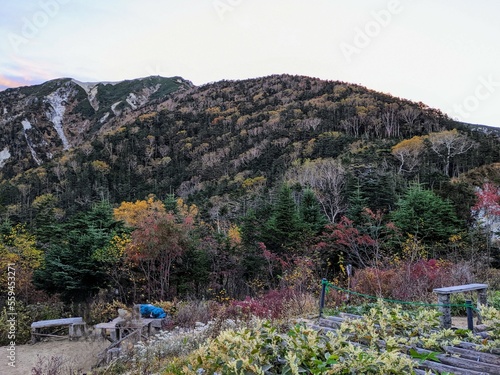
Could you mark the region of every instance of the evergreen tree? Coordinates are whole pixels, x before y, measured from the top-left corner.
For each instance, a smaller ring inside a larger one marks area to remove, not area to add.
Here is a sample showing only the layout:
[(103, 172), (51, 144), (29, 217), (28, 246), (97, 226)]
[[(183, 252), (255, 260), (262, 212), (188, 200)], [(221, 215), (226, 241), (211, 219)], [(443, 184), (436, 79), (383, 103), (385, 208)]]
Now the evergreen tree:
[(363, 213), (364, 209), (368, 207), (368, 200), (363, 194), (359, 180), (358, 182), (353, 190), (353, 192), (349, 197), (349, 203), (347, 211), (346, 216), (356, 224), (359, 225), (364, 221)]
[(448, 201), (441, 198), (430, 190), (423, 189), (421, 185), (415, 184), (409, 188), (404, 197), (399, 200), (397, 209), (391, 213), (391, 217), (395, 225), (404, 233), (413, 235), (424, 243), (430, 244), (434, 242), (443, 242), (448, 240), (450, 236), (458, 232), (460, 227), (460, 222), (457, 217), (452, 204)]
[(314, 193), (311, 189), (305, 189), (303, 195), (302, 200), (299, 209), (299, 216), (303, 226), (308, 229), (311, 233), (313, 235), (319, 234), (323, 229), (324, 227), (328, 222), (328, 221), (324, 214)]
[(289, 250), (293, 250), (300, 240), (305, 228), (301, 222), (298, 210), (292, 195), (291, 190), (287, 185), (283, 185), (280, 190), (278, 195), (278, 199), (272, 210), (272, 214), (269, 220), (265, 223), (263, 236), (264, 242), (269, 250), (280, 255), (287, 254)]
[(44, 266), (36, 271), (34, 275), (34, 285), (50, 293), (60, 293), (63, 300), (67, 302), (81, 302), (96, 294), (100, 288), (106, 287), (108, 279), (104, 267), (92, 257), (97, 250), (106, 246), (109, 242), (118, 224), (112, 217), (112, 211), (110, 206), (106, 204), (101, 204), (96, 206), (89, 211), (78, 215), (63, 225), (62, 230), (63, 235), (61, 239), (50, 244), (45, 256)]

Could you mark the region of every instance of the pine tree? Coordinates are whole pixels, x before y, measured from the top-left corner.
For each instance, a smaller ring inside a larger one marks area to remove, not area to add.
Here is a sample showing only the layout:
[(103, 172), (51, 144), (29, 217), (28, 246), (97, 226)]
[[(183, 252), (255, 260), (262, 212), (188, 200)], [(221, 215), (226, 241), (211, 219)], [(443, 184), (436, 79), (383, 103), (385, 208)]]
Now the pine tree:
[(100, 204), (87, 212), (77, 215), (68, 222), (62, 225), (62, 238), (50, 244), (45, 256), (44, 266), (36, 271), (34, 275), (34, 285), (50, 293), (60, 293), (63, 300), (67, 302), (78, 302), (83, 301), (97, 293), (99, 289), (107, 286), (108, 280), (104, 267), (92, 257), (96, 251), (106, 246), (111, 239), (118, 224), (112, 217), (112, 211), (110, 206), (106, 204)]
[(300, 218), (302, 225), (310, 231), (312, 236), (320, 233), (328, 222), (327, 219), (322, 211), (318, 201), (314, 193), (311, 189), (304, 190), (302, 200), (299, 209)]

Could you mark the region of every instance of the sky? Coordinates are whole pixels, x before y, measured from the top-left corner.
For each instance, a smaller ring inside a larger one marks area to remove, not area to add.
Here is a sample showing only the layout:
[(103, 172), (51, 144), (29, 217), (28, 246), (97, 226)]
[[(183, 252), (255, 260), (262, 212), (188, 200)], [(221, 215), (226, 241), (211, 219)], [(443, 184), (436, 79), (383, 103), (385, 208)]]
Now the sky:
[(494, 0), (161, 0), (0, 0), (0, 89), (37, 84), (54, 78), (71, 77), (84, 82), (117, 81), (154, 75), (183, 77), (198, 85), (221, 80), (245, 79), (285, 73), (360, 84), (368, 88), (425, 104), (438, 109), (459, 121), (500, 127), (500, 1)]

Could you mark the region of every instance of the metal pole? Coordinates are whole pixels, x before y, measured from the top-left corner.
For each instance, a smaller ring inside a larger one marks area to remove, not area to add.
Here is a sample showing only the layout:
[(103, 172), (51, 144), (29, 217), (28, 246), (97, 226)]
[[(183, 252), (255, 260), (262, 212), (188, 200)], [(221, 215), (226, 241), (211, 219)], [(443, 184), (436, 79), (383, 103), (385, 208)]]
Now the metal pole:
[(465, 305), (466, 303), (467, 321), (468, 329), (472, 331), (473, 331), (473, 318), (472, 301), (467, 299)]
[(325, 303), (326, 288), (327, 284), (327, 279), (323, 278), (322, 281), (322, 286), (320, 298), (319, 315), (320, 319), (322, 316), (323, 310)]

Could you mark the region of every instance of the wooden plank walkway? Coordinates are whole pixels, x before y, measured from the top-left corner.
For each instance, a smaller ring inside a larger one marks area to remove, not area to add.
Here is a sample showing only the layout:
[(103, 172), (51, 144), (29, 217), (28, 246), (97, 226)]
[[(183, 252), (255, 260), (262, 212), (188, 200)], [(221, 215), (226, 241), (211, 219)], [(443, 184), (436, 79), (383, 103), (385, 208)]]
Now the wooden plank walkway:
[[(487, 353), (477, 350), (479, 345), (464, 342), (456, 346), (447, 346), (443, 347), (443, 352), (436, 355), (438, 362), (428, 359), (417, 363), (416, 369), (416, 374), (421, 375), (425, 374), (425, 370), (437, 371), (439, 373), (449, 373), (459, 375), (500, 375), (500, 350), (496, 353)], [(312, 327), (316, 329), (325, 332), (330, 331), (334, 331), (347, 319), (362, 319), (362, 316), (347, 314), (343, 314), (340, 316), (328, 316), (319, 319), (317, 324)], [(410, 349), (416, 350), (417, 353), (425, 355), (432, 352), (423, 348), (407, 347), (402, 347), (402, 355), (408, 355)], [(385, 346), (385, 342), (378, 342), (381, 347)], [(361, 343), (353, 342), (354, 345), (363, 346)]]

